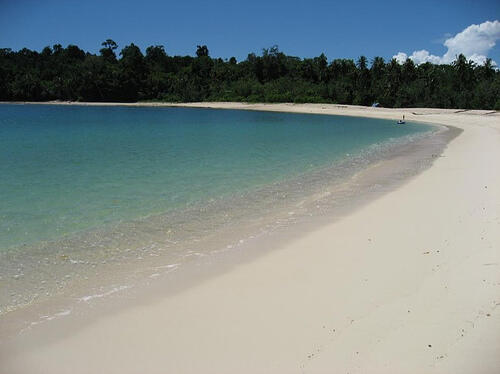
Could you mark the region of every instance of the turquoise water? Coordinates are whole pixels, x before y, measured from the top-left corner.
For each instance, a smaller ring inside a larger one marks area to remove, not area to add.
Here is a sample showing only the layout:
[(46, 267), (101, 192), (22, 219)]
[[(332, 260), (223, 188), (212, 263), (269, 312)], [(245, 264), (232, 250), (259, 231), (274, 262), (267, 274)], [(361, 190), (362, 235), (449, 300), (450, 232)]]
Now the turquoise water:
[(43, 240), (51, 240), (92, 228), (184, 208), (211, 199), (253, 189), (323, 167), (376, 144), (428, 130), (426, 126), (411, 124), (396, 126), (393, 121), (349, 117), (225, 110), (170, 108), (95, 107), (35, 105), (0, 105), (0, 250)]
[(110, 107), (0, 104), (0, 316), (30, 306), (46, 305), (56, 299), (65, 304), (96, 299), (147, 282), (161, 274), (178, 273), (199, 261), (215, 261), (215, 256), (300, 221), (328, 211), (364, 191), (351, 176), (382, 159), (394, 157), (417, 139), (434, 133), (435, 127), (419, 124), (396, 125), (394, 121), (348, 117), (247, 111), (181, 108)]

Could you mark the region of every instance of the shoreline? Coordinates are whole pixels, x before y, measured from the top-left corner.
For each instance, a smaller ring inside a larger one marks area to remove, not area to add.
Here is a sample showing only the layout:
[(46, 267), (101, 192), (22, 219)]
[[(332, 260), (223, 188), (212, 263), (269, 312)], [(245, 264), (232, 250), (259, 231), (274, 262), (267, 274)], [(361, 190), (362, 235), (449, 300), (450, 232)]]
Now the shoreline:
[(164, 102), (92, 102), (62, 101), (54, 100), (54, 101), (37, 102), (25, 101), (14, 101), (10, 102), (0, 101), (0, 104), (27, 105), (43, 105), (76, 106), (119, 107), (142, 107), (165, 108), (174, 107), (197, 108), (242, 110), (267, 111), (290, 113), (303, 113), (316, 114), (339, 115), (374, 118), (397, 119), (401, 119), (401, 114), (410, 115), (412, 121), (417, 121), (418, 116), (426, 115), (447, 114), (474, 115), (500, 115), (499, 111), (483, 109), (465, 109), (455, 108), (451, 109), (439, 108), (421, 108), (417, 107), (407, 108), (397, 108), (371, 107), (355, 105), (323, 103), (259, 103), (237, 102), (188, 102), (184, 103)]
[[(228, 109), (266, 110), (397, 119), (404, 113), (407, 120), (456, 126), (464, 131), (428, 169), (337, 221), (298, 235), (277, 250), (272, 250), (167, 298), (158, 295), (157, 300), (123, 309), (88, 323), (73, 334), (53, 341), (46, 346), (34, 344), (24, 355), (24, 363), (9, 358), (12, 371), (50, 366), (52, 372), (66, 371), (72, 360), (96, 359), (96, 366), (79, 368), (82, 372), (103, 369), (107, 372), (157, 372), (169, 369), (175, 372), (229, 372), (321, 372), (329, 368), (356, 370), (375, 368), (373, 372), (387, 372), (387, 367), (403, 372), (438, 371), (460, 363), (460, 349), (478, 349), (483, 356), (495, 347), (476, 346), (478, 339), (499, 337), (498, 331), (485, 324), (486, 315), (498, 323), (498, 311), (493, 308), (474, 320), (481, 330), (467, 328), (468, 334), (457, 342), (453, 339), (463, 325), (463, 318), (472, 318), (498, 291), (494, 274), (495, 266), (482, 267), (463, 278), (488, 278), (488, 286), (466, 284), (467, 295), (475, 295), (475, 299), (439, 301), (451, 291), (462, 291), (461, 274), (467, 266), (489, 256), (491, 264), (498, 260), (498, 226), (499, 178), (482, 163), (498, 156), (498, 114), (484, 116), (475, 111), (455, 113), (451, 110), (410, 109), (406, 110), (339, 106), (326, 104), (275, 104), (195, 103), (183, 106)], [(488, 214), (489, 220), (477, 222), (466, 216), (486, 190), (489, 195), (488, 211), (472, 212)], [(426, 331), (441, 351), (443, 358), (436, 360), (428, 346), (414, 346), (415, 341), (425, 337), (420, 330), (414, 337), (416, 326)], [(116, 357), (135, 353), (145, 360), (103, 362), (102, 350)], [(458, 285), (442, 290), (442, 267), (446, 268)], [(483, 145), (484, 155), (470, 154), (471, 145)], [(445, 235), (458, 249), (457, 253), (445, 250)], [(470, 254), (465, 246), (479, 245), (480, 253)], [(104, 336), (120, 337), (115, 345), (109, 346)], [(195, 342), (196, 360), (191, 357), (188, 342)], [(413, 309), (400, 316), (403, 301)], [(179, 359), (173, 362), (160, 354), (166, 351)], [(142, 328), (123, 331), (123, 327), (135, 323)], [(467, 222), (460, 232), (456, 216)], [(435, 309), (429, 315), (423, 306), (430, 303)], [(394, 328), (406, 339), (396, 339), (392, 334)], [(424, 200), (434, 208), (430, 215), (423, 204)], [(483, 234), (481, 241), (472, 234), (471, 229)], [(94, 347), (90, 345), (97, 335), (103, 337)], [(486, 181), (489, 188), (471, 188)], [(58, 362), (55, 358), (66, 354), (71, 357)], [(171, 334), (165, 335), (156, 330), (160, 326)], [(177, 324), (162, 317), (166, 312)], [(91, 351), (83, 352), (75, 347), (86, 347)], [(476, 357), (470, 364), (482, 362)], [(488, 235), (490, 247), (483, 240)], [(149, 345), (150, 340), (156, 341), (157, 346)], [(399, 269), (393, 269), (394, 258)], [(441, 328), (428, 331), (433, 325)], [(499, 363), (490, 358), (492, 366)]]
[[(0, 344), (8, 334), (2, 326), (11, 325), (1, 320), (2, 315), (25, 313), (24, 308), (34, 311), (30, 318), (26, 318), (26, 323), (40, 323), (39, 316), (53, 316), (73, 309), (70, 301), (65, 304), (63, 299), (90, 300), (105, 295), (113, 295), (119, 290), (135, 288), (136, 280), (127, 274), (154, 269), (150, 274), (145, 274), (144, 278), (161, 277), (164, 269), (171, 271), (184, 271), (188, 256), (206, 256), (213, 252), (220, 252), (228, 246), (239, 248), (241, 242), (253, 242), (256, 236), (268, 235), (281, 226), (295, 225), (296, 221), (317, 221), (316, 215), (329, 216), (333, 214), (349, 201), (351, 206), (357, 199), (357, 195), (373, 195), (373, 191), (360, 192), (360, 187), (345, 188), (346, 183), (356, 175), (381, 162), (385, 162), (404, 153), (410, 174), (417, 173), (414, 160), (432, 153), (438, 154), (448, 141), (445, 127), (435, 125), (431, 127), (424, 126), (425, 132), (401, 136), (367, 148), (360, 154), (347, 156), (341, 161), (319, 167), (280, 181), (262, 185), (244, 192), (177, 210), (156, 213), (149, 216), (96, 227), (30, 245), (25, 243), (21, 246), (0, 252), (0, 270), (4, 269), (4, 285), (9, 292), (0, 293)], [(377, 173), (372, 173), (367, 185), (383, 186), (387, 189), (394, 179), (406, 178), (393, 171), (386, 175), (386, 180), (377, 180)], [(93, 255), (86, 251), (90, 241), (94, 248), (107, 248), (106, 253)], [(162, 231), (166, 227), (175, 234), (157, 235), (153, 238), (147, 233)], [(183, 231), (196, 238), (195, 249), (187, 238), (177, 234)], [(307, 118), (314, 122), (319, 116), (303, 117), (292, 114), (289, 118)], [(418, 143), (424, 155), (416, 155), (414, 143)], [(435, 138), (439, 138), (439, 145), (430, 145), (429, 137)], [(207, 243), (207, 235), (222, 238)], [(20, 268), (24, 269), (21, 278), (16, 277)], [(58, 305), (57, 310), (51, 310), (50, 305)], [(51, 273), (51, 278), (38, 275)], [(230, 224), (231, 230), (220, 227)], [(35, 287), (42, 280), (43, 288)], [(389, 120), (386, 125), (396, 128)], [(55, 261), (53, 267), (47, 257)], [(395, 170), (404, 166), (397, 163)], [(15, 317), (7, 316), (6, 321)], [(288, 197), (275, 199), (281, 195)], [(183, 256), (174, 255), (186, 252)], [(413, 129), (420, 126), (412, 124)], [(115, 252), (120, 259), (114, 257)]]
[[(131, 258), (127, 249), (129, 261), (113, 264), (113, 259), (103, 258), (108, 265), (97, 265), (94, 272), (102, 274), (94, 280), (82, 281), (59, 294), (12, 310), (0, 317), (0, 345), (19, 330), (24, 331), (50, 320), (75, 313), (87, 312), (86, 307), (99, 308), (94, 303), (107, 304), (107, 297), (113, 297), (112, 304), (121, 304), (119, 298), (133, 296), (139, 303), (158, 294), (166, 295), (183, 290), (193, 284), (202, 282), (207, 278), (197, 273), (206, 273), (209, 278), (230, 268), (249, 261), (262, 255), (261, 247), (279, 248), (287, 241), (340, 219), (381, 195), (393, 190), (430, 166), (449, 141), (459, 135), (459, 129), (437, 126), (433, 130), (412, 136), (400, 143), (386, 144), (382, 149), (367, 151), (368, 157), (359, 155), (351, 159), (255, 190), (238, 198), (224, 199), (208, 206), (196, 206), (192, 208), (203, 221), (216, 219), (217, 206), (235, 206), (230, 210), (236, 215), (228, 227), (211, 224), (211, 235), (197, 236), (195, 257), (190, 248), (192, 242), (173, 237), (168, 238), (168, 250), (163, 254), (140, 250), (140, 261)], [(89, 235), (93, 237), (104, 237), (113, 242), (115, 229), (119, 233), (126, 231), (132, 232), (133, 241), (124, 245), (128, 248), (133, 248), (142, 231), (156, 230), (164, 222), (169, 221), (169, 228), (174, 228), (175, 215), (164, 214), (140, 221), (139, 229), (132, 222), (124, 223), (124, 228), (114, 227), (105, 235), (106, 230), (95, 233), (91, 231), (64, 240), (64, 247), (75, 247), (60, 253), (57, 257), (65, 256), (68, 260), (82, 259), (79, 249), (81, 245), (78, 239)], [(29, 258), (43, 260), (51, 247), (59, 245), (55, 241), (34, 249)], [(245, 206), (249, 201), (257, 203), (259, 213)], [(283, 192), (288, 197), (282, 201), (277, 201), (272, 197)], [(25, 283), (14, 281), (11, 292), (17, 294), (16, 289)], [(53, 272), (65, 274), (71, 270), (60, 266)], [(126, 276), (130, 273), (140, 273), (142, 279)], [(75, 275), (80, 279), (85, 275), (74, 268)], [(169, 254), (174, 253), (187, 253), (179, 258)], [(76, 304), (70, 300), (83, 300), (85, 305)], [(19, 259), (25, 266), (31, 261)], [(194, 227), (188, 227), (188, 231), (193, 233)], [(149, 284), (152, 277), (156, 283)], [(166, 244), (159, 240), (159, 246)], [(103, 278), (103, 273), (110, 275)], [(34, 279), (30, 284), (37, 284)]]

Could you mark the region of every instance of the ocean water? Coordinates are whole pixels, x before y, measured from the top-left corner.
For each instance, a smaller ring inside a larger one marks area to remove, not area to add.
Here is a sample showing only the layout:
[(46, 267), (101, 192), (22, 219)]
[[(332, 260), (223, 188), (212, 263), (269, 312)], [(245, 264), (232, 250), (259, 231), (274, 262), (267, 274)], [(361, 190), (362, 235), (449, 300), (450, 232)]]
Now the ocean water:
[[(179, 243), (200, 239), (215, 229), (251, 216), (256, 219), (278, 206), (286, 209), (287, 194), (298, 199), (309, 194), (308, 182), (322, 180), (323, 185), (342, 175), (385, 146), (427, 133), (432, 127), (420, 124), (395, 125), (394, 121), (349, 117), (248, 111), (176, 108), (101, 107), (2, 104), (0, 110), (0, 278), (4, 285), (0, 298), (0, 313), (64, 289), (78, 277), (88, 279), (101, 265), (124, 261), (128, 256), (142, 259), (145, 247), (149, 248), (149, 254), (163, 251), (178, 256), (189, 249)], [(344, 173), (336, 173), (336, 164)]]

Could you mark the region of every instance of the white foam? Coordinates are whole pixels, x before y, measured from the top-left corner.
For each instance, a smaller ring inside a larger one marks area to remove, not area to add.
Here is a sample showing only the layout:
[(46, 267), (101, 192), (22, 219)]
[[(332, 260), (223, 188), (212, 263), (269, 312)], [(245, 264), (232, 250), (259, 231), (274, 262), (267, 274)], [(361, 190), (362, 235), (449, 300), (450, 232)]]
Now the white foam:
[(124, 286), (115, 287), (109, 291), (103, 293), (85, 296), (78, 299), (78, 301), (88, 302), (89, 301), (96, 298), (102, 298), (110, 295), (123, 290), (131, 288), (131, 286), (124, 285)]
[(175, 264), (171, 264), (155, 267), (155, 269), (171, 269), (176, 268), (180, 266), (181, 265), (177, 263)]
[(71, 309), (67, 309), (56, 313), (52, 315), (48, 315), (40, 316), (38, 321), (32, 321), (28, 326), (24, 328), (19, 331), (19, 334), (21, 334), (35, 326), (42, 323), (49, 321), (51, 321), (57, 318), (67, 316), (71, 314), (72, 310)]
[(70, 314), (71, 314), (71, 310), (69, 309), (67, 310), (65, 310), (57, 313), (54, 315), (58, 317), (62, 316), (66, 316)]

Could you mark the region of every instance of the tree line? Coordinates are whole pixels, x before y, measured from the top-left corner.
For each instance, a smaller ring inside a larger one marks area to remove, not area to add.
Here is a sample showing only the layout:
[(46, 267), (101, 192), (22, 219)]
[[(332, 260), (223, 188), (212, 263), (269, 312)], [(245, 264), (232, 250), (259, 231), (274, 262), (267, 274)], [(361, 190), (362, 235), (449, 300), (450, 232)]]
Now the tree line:
[(394, 59), (388, 62), (377, 56), (370, 62), (364, 55), (355, 61), (351, 59), (335, 59), (329, 62), (325, 54), (312, 58), (300, 58), (286, 55), (276, 46), (262, 50), (261, 55), (249, 54), (245, 60), (239, 62), (233, 57), (226, 59), (210, 57), (207, 46), (197, 46), (196, 56), (169, 56), (163, 46), (149, 46), (143, 54), (140, 48), (132, 43), (117, 53), (118, 46), (112, 39), (103, 42), (99, 54), (86, 52), (74, 45), (45, 47), (40, 53), (25, 48), (16, 52), (6, 48), (0, 49), (0, 101), (46, 101), (50, 100), (127, 102), (144, 101), (190, 102), (197, 101), (294, 102), (308, 102), (371, 105), (376, 102), (385, 107), (428, 107), (500, 110), (500, 73), (489, 58), (482, 66), (468, 60), (460, 54), (453, 63), (440, 65), (425, 63), (416, 66), (410, 58), (401, 64)]

